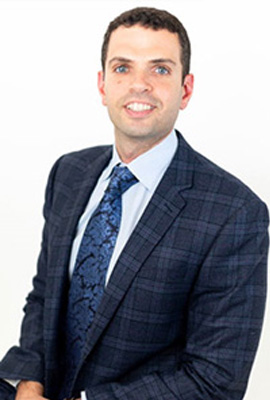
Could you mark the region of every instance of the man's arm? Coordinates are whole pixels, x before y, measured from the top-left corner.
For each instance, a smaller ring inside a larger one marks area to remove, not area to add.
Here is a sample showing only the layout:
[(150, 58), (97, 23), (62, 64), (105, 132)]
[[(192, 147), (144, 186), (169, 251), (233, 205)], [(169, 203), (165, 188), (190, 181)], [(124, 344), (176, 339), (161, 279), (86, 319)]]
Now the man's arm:
[(121, 381), (109, 383), (86, 389), (87, 399), (92, 400), (147, 400), (151, 399), (160, 400), (171, 400), (175, 399), (188, 400), (239, 400), (243, 397), (259, 340), (264, 312), (266, 288), (266, 270), (268, 243), (267, 227), (268, 223), (268, 214), (265, 206), (257, 200), (253, 200), (233, 214), (221, 230), (207, 255), (198, 275), (189, 303), (187, 341), (184, 353), (180, 358), (179, 364), (173, 371), (158, 371), (145, 375), (140, 375), (139, 369), (134, 373), (124, 377)]

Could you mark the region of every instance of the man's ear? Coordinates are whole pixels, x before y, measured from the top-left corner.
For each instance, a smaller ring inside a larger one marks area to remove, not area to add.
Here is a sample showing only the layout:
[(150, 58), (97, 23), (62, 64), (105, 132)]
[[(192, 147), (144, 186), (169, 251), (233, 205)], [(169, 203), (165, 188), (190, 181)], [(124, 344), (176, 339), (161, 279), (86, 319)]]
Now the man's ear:
[(184, 81), (182, 87), (183, 92), (182, 95), (182, 99), (180, 105), (180, 109), (182, 110), (186, 108), (188, 104), (193, 92), (194, 82), (194, 76), (191, 74), (189, 74), (185, 76)]
[(105, 88), (104, 73), (103, 71), (99, 71), (98, 74), (98, 89), (102, 99), (102, 103), (105, 107), (107, 104), (106, 99)]

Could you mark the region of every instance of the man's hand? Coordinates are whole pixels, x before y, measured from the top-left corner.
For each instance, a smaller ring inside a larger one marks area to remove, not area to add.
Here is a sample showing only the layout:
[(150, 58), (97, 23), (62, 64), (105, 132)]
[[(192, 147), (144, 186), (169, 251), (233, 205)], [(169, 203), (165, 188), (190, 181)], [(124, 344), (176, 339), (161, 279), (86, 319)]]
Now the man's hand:
[(48, 400), (50, 399), (45, 399), (45, 397), (43, 397), (44, 390), (43, 385), (37, 382), (31, 381), (21, 381), (18, 386), (17, 388), (17, 392), (15, 400)]
[[(43, 398), (44, 389), (43, 385), (37, 382), (31, 381), (21, 381), (18, 386), (17, 388), (17, 392), (15, 400), (50, 400), (44, 397)], [(77, 398), (79, 399), (74, 399), (77, 400), (81, 400), (81, 398)]]

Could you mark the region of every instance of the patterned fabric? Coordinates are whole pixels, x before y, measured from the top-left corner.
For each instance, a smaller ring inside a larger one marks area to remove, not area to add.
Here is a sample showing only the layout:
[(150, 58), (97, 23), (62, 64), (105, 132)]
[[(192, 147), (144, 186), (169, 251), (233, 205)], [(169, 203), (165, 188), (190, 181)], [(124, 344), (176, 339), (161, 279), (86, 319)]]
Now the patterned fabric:
[[(92, 324), (85, 348), (87, 356), (81, 364), (72, 391), (73, 396), (84, 389), (89, 400), (195, 400), (239, 400), (243, 398), (260, 335), (265, 306), (269, 216), (266, 207), (246, 186), (193, 150), (179, 133), (179, 146), (170, 165), (117, 261)], [(44, 397), (53, 400), (58, 399), (62, 370), (60, 354), (62, 342), (62, 320), (65, 307), (70, 252), (79, 219), (96, 184), (98, 178), (111, 159), (112, 147), (95, 147), (64, 156), (55, 165), (51, 172), (47, 187), (44, 214), (46, 221), (43, 233), (42, 249), (32, 292), (28, 296), (19, 346), (12, 347), (0, 363), (0, 377), (10, 379), (27, 379), (43, 382), (45, 389)], [(0, 400), (8, 400), (0, 387)]]
[(115, 245), (121, 221), (122, 201), (121, 195), (138, 181), (127, 167), (116, 166), (113, 171), (109, 184), (99, 205), (90, 219), (86, 228), (77, 257), (69, 294), (69, 299), (67, 315), (66, 339), (67, 341), (67, 373), (65, 386), (69, 386), (80, 361), (88, 332), (104, 291), (106, 274)]

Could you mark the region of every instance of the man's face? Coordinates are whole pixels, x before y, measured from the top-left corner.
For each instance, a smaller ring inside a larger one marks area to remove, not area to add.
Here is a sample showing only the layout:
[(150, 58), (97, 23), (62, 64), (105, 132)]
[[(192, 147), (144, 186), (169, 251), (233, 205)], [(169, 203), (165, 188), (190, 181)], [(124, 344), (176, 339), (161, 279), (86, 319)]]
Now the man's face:
[(109, 44), (105, 68), (105, 72), (99, 72), (98, 85), (103, 104), (107, 106), (109, 114), (115, 128), (116, 143), (124, 140), (140, 142), (146, 141), (148, 145), (152, 146), (156, 144), (172, 131), (179, 109), (184, 109), (187, 105), (192, 93), (193, 85), (193, 75), (187, 75), (182, 83), (182, 67), (180, 59), (180, 48), (178, 36), (164, 29), (157, 31), (137, 25), (129, 28), (121, 26), (112, 33)]

